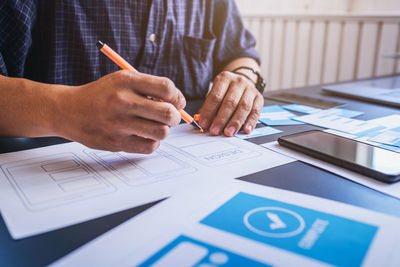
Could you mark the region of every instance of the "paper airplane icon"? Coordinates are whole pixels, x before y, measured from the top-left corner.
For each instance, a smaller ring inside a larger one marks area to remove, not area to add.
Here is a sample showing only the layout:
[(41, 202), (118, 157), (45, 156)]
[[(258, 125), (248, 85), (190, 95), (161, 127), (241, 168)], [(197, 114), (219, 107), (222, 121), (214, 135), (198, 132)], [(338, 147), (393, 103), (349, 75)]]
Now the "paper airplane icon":
[(270, 228), (273, 230), (275, 230), (285, 228), (287, 227), (285, 223), (281, 220), (277, 214), (268, 212), (266, 213), (267, 217), (273, 222), (270, 224)]

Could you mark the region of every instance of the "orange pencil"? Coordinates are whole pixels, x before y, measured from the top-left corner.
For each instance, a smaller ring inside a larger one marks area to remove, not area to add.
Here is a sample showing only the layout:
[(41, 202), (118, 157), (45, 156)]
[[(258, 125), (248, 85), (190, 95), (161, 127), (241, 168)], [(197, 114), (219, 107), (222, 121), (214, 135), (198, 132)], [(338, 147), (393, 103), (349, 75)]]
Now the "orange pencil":
[[(117, 53), (113, 50), (107, 45), (100, 41), (98, 41), (96, 45), (100, 50), (103, 53), (110, 59), (115, 63), (122, 69), (127, 70), (129, 70), (135, 73), (139, 72)], [(204, 132), (204, 131), (200, 125), (186, 112), (183, 109), (179, 111), (182, 119), (187, 123), (197, 128), (202, 132)]]

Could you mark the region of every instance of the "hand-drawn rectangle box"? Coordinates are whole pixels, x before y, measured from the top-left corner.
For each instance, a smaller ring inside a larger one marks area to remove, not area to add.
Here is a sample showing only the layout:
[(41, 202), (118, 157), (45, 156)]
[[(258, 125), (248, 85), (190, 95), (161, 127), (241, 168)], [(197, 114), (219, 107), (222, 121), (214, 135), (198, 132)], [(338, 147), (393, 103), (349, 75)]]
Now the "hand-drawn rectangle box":
[(0, 167), (28, 210), (35, 211), (51, 208), (77, 201), (116, 191), (116, 188), (73, 153), (63, 153), (54, 155), (26, 160), (6, 163)]

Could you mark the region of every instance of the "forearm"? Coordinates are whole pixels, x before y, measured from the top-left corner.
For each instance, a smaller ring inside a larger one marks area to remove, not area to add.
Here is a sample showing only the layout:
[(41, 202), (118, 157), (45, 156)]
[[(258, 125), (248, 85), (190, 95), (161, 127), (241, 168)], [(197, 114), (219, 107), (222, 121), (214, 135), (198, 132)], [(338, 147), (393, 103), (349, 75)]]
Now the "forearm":
[(61, 91), (68, 90), (66, 86), (43, 84), (24, 79), (16, 78), (10, 78), (0, 75), (0, 137), (35, 137), (56, 135), (54, 124), (56, 123), (59, 112), (59, 108), (58, 104), (61, 97)]

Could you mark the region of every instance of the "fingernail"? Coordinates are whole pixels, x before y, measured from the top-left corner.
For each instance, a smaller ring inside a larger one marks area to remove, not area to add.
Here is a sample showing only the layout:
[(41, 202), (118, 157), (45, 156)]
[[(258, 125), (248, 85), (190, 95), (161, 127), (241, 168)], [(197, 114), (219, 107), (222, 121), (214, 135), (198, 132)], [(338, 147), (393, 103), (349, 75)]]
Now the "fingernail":
[(233, 136), (236, 132), (236, 128), (233, 126), (229, 127), (226, 131), (226, 135), (229, 136)]
[(200, 118), (199, 125), (200, 123), (200, 126), (207, 129), (209, 126), (209, 120), (205, 118)]
[(184, 97), (180, 97), (179, 105), (178, 109), (181, 110), (179, 109), (184, 109), (186, 105), (186, 101)]
[(217, 126), (213, 126), (210, 131), (212, 135), (220, 135), (221, 133), (221, 127)]
[(253, 126), (249, 125), (246, 127), (246, 128), (249, 134), (250, 133), (253, 131)]

